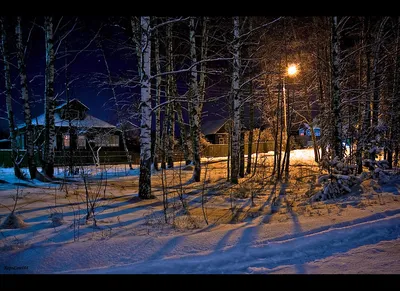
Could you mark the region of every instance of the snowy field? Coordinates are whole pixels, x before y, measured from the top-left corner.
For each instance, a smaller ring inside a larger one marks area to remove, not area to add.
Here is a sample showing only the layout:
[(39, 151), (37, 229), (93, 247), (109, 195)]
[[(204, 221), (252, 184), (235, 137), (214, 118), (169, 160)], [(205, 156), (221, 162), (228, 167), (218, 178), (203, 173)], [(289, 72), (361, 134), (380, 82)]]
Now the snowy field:
[[(0, 274), (237, 274), (400, 274), (400, 208), (399, 197), (400, 177), (394, 173), (388, 183), (380, 184), (371, 179), (364, 180), (361, 184), (352, 188), (352, 192), (338, 199), (311, 203), (308, 196), (319, 188), (315, 179), (319, 173), (315, 163), (312, 149), (291, 151), (292, 174), (289, 183), (274, 185), (269, 177), (270, 165), (273, 159), (272, 153), (260, 155), (256, 159), (264, 164), (252, 178), (244, 177), (237, 186), (226, 182), (226, 158), (203, 160), (202, 181), (197, 183), (190, 182), (192, 170), (176, 163), (174, 169), (153, 173), (152, 183), (155, 199), (141, 200), (137, 198), (139, 169), (130, 170), (124, 165), (84, 168), (87, 179), (86, 188), (81, 175), (76, 175), (63, 182), (64, 171), (56, 168), (57, 183), (28, 182), (15, 180), (10, 169), (0, 169), (0, 221), (4, 222), (14, 205), (17, 192), (19, 197), (14, 211), (23, 227), (16, 229), (0, 229)], [(86, 219), (88, 207), (94, 205), (94, 217)], [(162, 210), (167, 202), (168, 210)]]

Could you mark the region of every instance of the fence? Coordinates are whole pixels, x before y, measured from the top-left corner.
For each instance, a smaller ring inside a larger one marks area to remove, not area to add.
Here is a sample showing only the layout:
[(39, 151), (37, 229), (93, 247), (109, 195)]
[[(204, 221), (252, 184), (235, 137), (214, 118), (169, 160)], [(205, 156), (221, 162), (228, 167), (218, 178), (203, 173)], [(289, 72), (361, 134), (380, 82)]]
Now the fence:
[[(96, 163), (92, 152), (88, 151), (72, 151), (72, 156), (68, 150), (66, 151), (55, 151), (55, 161), (54, 166), (65, 166), (72, 162), (75, 165), (92, 165)], [(120, 164), (127, 163), (126, 153), (123, 151), (99, 151), (99, 156), (100, 164)], [(228, 155), (228, 145), (224, 144), (212, 144), (205, 148), (201, 155), (205, 157), (223, 157)], [(11, 149), (0, 149), (0, 167), (12, 167), (11, 153)], [(262, 153), (274, 150), (274, 141), (269, 141), (267, 142), (259, 143), (259, 147), (258, 152)], [(21, 167), (27, 167), (27, 163), (26, 150), (18, 150), (19, 159), (22, 159)], [(140, 164), (140, 154), (136, 152), (130, 152), (131, 158), (133, 164)], [(183, 152), (178, 150), (174, 154), (174, 161), (183, 160)], [(35, 155), (35, 162), (38, 167), (42, 165), (37, 152)], [(255, 142), (252, 147), (252, 153), (255, 153), (257, 144)], [(248, 144), (245, 144), (245, 154), (247, 154), (248, 148)]]
[[(95, 164), (95, 161), (93, 153), (89, 151), (73, 151), (71, 156), (70, 151), (55, 151), (55, 159), (54, 166), (60, 166), (67, 165), (71, 162), (75, 165), (91, 165)], [(125, 151), (99, 151), (99, 156), (100, 164), (118, 164), (127, 163), (127, 159)], [(0, 167), (12, 167), (11, 153), (11, 149), (0, 149)], [(23, 167), (28, 167), (27, 163), (26, 150), (18, 150), (18, 160), (22, 159), (20, 166)], [(133, 164), (139, 164), (139, 160), (140, 158), (139, 153), (134, 152), (130, 152), (131, 158)], [(35, 162), (38, 167), (42, 166), (39, 158), (39, 154), (37, 152), (35, 155)]]
[[(213, 144), (208, 146), (204, 149), (204, 150), (202, 155), (208, 157), (223, 157), (228, 155), (228, 145), (226, 144)], [(273, 151), (274, 149), (274, 141), (269, 141), (265, 142), (259, 143), (258, 148), (258, 152), (261, 153), (265, 153), (269, 151)], [(256, 153), (257, 147), (257, 143), (253, 143), (252, 148), (252, 153)], [(248, 152), (248, 144), (245, 144), (245, 154), (249, 153)]]

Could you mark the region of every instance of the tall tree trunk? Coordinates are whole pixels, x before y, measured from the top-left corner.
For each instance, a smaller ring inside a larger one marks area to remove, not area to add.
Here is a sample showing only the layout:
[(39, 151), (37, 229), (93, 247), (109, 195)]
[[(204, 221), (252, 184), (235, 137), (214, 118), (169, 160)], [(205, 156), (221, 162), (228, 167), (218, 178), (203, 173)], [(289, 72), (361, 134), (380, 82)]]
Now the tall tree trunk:
[(46, 16), (44, 21), (45, 29), (45, 37), (46, 57), (45, 80), (45, 128), (44, 159), (43, 171), (44, 175), (52, 178), (54, 174), (54, 157), (55, 131), (54, 110), (55, 106), (54, 85), (54, 66), (55, 60), (53, 44), (54, 44), (53, 35), (53, 21), (52, 17)]
[(6, 93), (6, 105), (8, 122), (9, 126), (11, 146), (11, 159), (13, 163), (14, 171), (15, 176), (19, 179), (24, 178), (20, 169), (17, 161), (18, 157), (18, 153), (16, 139), (17, 134), (15, 125), (13, 109), (12, 108), (12, 98), (11, 91), (12, 87), (11, 82), (9, 61), (9, 56), (7, 46), (8, 43), (6, 31), (5, 19), (0, 18), (1, 30), (2, 33), (1, 46), (3, 56), (4, 68), (5, 89)]
[[(371, 94), (369, 93), (371, 84), (371, 55), (369, 43), (370, 39), (368, 31), (369, 29), (369, 18), (364, 16), (363, 27), (363, 31), (362, 39), (364, 46), (364, 51), (366, 66), (365, 75), (366, 73), (366, 86), (364, 95), (365, 97), (364, 110), (362, 128), (361, 139), (360, 137), (361, 143), (362, 152), (361, 156), (363, 156), (363, 152), (365, 154), (367, 140), (371, 137), (371, 115), (372, 117), (371, 108)], [(359, 166), (357, 171), (361, 172), (363, 168)], [(362, 163), (362, 157), (361, 160)]]
[[(161, 104), (161, 88), (162, 78), (159, 74), (161, 73), (160, 52), (159, 37), (159, 32), (157, 28), (155, 31), (154, 44), (155, 46), (154, 51), (156, 71), (156, 95), (155, 106), (158, 106)], [(161, 111), (160, 106), (155, 111), (155, 140), (153, 160), (154, 169), (159, 170), (158, 166), (159, 160), (160, 145), (161, 129)]]
[(196, 182), (200, 181), (201, 174), (200, 151), (200, 122), (201, 116), (200, 105), (201, 107), (199, 87), (197, 79), (198, 76), (197, 71), (197, 66), (195, 65), (197, 61), (196, 52), (195, 29), (195, 17), (191, 17), (189, 25), (190, 54), (192, 66), (190, 70), (190, 95), (191, 97), (189, 101), (191, 103), (189, 115), (190, 116), (191, 124), (190, 123), (191, 130), (194, 170), (192, 179)]
[(151, 113), (151, 96), (150, 92), (151, 84), (150, 80), (151, 74), (151, 41), (150, 16), (140, 16), (141, 34), (140, 44), (141, 52), (139, 62), (139, 68), (141, 91), (141, 115), (140, 138), (140, 166), (139, 189), (139, 198), (146, 199), (152, 198), (151, 189)]
[(231, 173), (231, 182), (237, 184), (238, 182), (239, 171), (240, 155), (240, 144), (241, 122), (240, 117), (241, 101), (239, 89), (240, 87), (240, 57), (239, 28), (240, 30), (239, 21), (239, 17), (235, 16), (233, 19), (233, 67), (231, 89), (232, 93), (233, 105), (233, 119), (232, 140)]
[(393, 78), (393, 84), (391, 106), (391, 110), (390, 127), (389, 125), (390, 131), (388, 151), (388, 162), (391, 170), (393, 166), (393, 155), (395, 144), (395, 140), (399, 140), (399, 130), (397, 125), (400, 120), (400, 115), (399, 95), (399, 85), (400, 56), (400, 17), (398, 17), (397, 22), (397, 26), (395, 48), (395, 59), (396, 59), (394, 67)]
[(17, 17), (16, 32), (17, 45), (17, 49), (18, 65), (20, 78), (21, 92), (24, 103), (24, 118), (26, 126), (25, 129), (26, 143), (28, 166), (31, 179), (35, 179), (37, 172), (34, 155), (34, 141), (31, 112), (29, 102), (28, 84), (27, 80), (26, 71), (26, 67), (24, 49), (22, 38), (21, 23), (21, 17)]
[[(246, 173), (249, 174), (251, 173), (251, 168), (253, 140), (254, 116), (254, 111), (253, 84), (253, 80), (251, 79), (249, 83), (249, 126), (248, 130), (249, 130), (248, 142), (247, 163), (246, 169)], [(249, 19), (249, 31), (251, 32), (253, 29), (253, 19), (251, 16)], [(250, 78), (252, 77), (252, 73), (253, 71), (251, 65), (249, 68), (249, 72)], [(249, 46), (248, 49), (249, 55), (251, 54), (252, 50)]]
[(332, 68), (331, 72), (332, 80), (332, 107), (333, 117), (332, 121), (333, 131), (333, 137), (332, 144), (334, 152), (334, 155), (341, 159), (343, 158), (342, 141), (342, 121), (340, 109), (341, 98), (340, 85), (340, 36), (338, 26), (338, 21), (337, 16), (333, 16), (332, 19), (332, 58)]
[(180, 141), (183, 152), (183, 154), (186, 165), (189, 165), (191, 162), (190, 157), (189, 148), (187, 140), (187, 135), (186, 126), (183, 117), (182, 108), (180, 102), (177, 102), (176, 105), (177, 120), (180, 128)]
[[(72, 118), (71, 114), (68, 114), (68, 131), (70, 139), (70, 145), (68, 150), (69, 154), (69, 175), (73, 175), (74, 173), (74, 152), (72, 144), (72, 140), (73, 132), (75, 131), (73, 127), (72, 126)], [(69, 78), (68, 67), (67, 42), (65, 39), (65, 92), (67, 105), (66, 106), (66, 112), (69, 112), (70, 101), (69, 96), (70, 98), (69, 89)]]
[[(358, 131), (358, 137), (356, 147), (356, 151), (355, 155), (357, 167), (357, 173), (360, 174), (362, 173), (362, 157), (363, 141), (364, 137), (361, 136), (361, 132), (363, 129), (363, 109), (362, 94), (358, 101), (357, 105), (358, 113), (358, 124), (361, 124), (361, 128)], [(359, 69), (358, 67), (358, 88), (360, 92), (362, 92), (363, 86), (363, 53), (360, 49), (359, 53), (358, 60)], [(360, 47), (363, 47), (363, 38), (361, 37)]]
[(244, 177), (245, 167), (245, 154), (244, 135), (244, 103), (241, 107), (240, 112), (241, 126), (240, 133), (240, 137), (239, 156), (239, 177), (243, 178)]
[[(380, 56), (382, 40), (382, 36), (386, 22), (387, 22), (386, 16), (381, 22), (379, 28), (376, 38), (375, 43), (376, 41), (375, 47), (371, 79), (372, 83), (371, 88), (372, 86), (372, 107), (371, 126), (373, 134), (372, 139), (375, 140), (377, 131), (376, 129), (378, 125), (379, 106), (380, 92), (380, 77), (381, 65), (379, 65), (380, 61)], [(371, 155), (371, 159), (375, 159), (375, 154)]]
[[(288, 118), (287, 128), (286, 130), (287, 134), (286, 149), (285, 157), (286, 155), (285, 175), (285, 179), (288, 180), (289, 178), (290, 155), (291, 145), (291, 136), (292, 118), (293, 112), (291, 111), (292, 107), (289, 105), (291, 104), (290, 100), (290, 96), (288, 93), (287, 100), (287, 111), (289, 115)], [(292, 96), (294, 93), (295, 92), (292, 92)], [(311, 126), (312, 128), (312, 123)]]
[[(200, 115), (202, 112), (203, 106), (205, 98), (206, 74), (207, 63), (203, 61), (200, 65), (199, 88), (199, 109)], [(201, 52), (201, 60), (205, 60), (207, 59), (208, 49), (208, 32), (209, 28), (208, 27), (209, 18), (206, 16), (204, 16), (203, 19), (202, 33)], [(201, 127), (201, 117), (199, 120), (199, 127)]]
[[(278, 142), (279, 128), (281, 112), (280, 107), (280, 89), (278, 92), (276, 110), (276, 121), (274, 133), (274, 158), (273, 165), (272, 176), (276, 176), (275, 175), (277, 171), (277, 168), (280, 162), (280, 160), (278, 163)], [(279, 173), (279, 168), (278, 171)]]
[(251, 80), (250, 85), (250, 94), (249, 113), (249, 129), (248, 146), (246, 174), (250, 174), (251, 172), (252, 150), (253, 143), (253, 139), (254, 131), (253, 133), (254, 123), (254, 113), (253, 92), (253, 83)]
[[(175, 77), (170, 73), (167, 77), (167, 91), (168, 101), (170, 101), (167, 106), (167, 114), (164, 120), (167, 124), (166, 138), (168, 139), (167, 146), (167, 164), (168, 168), (172, 168), (174, 165), (173, 156), (174, 158), (175, 133), (175, 107), (174, 100), (176, 96), (176, 93), (174, 89), (175, 85)], [(172, 23), (167, 25), (167, 71), (174, 71), (173, 49), (172, 28)]]

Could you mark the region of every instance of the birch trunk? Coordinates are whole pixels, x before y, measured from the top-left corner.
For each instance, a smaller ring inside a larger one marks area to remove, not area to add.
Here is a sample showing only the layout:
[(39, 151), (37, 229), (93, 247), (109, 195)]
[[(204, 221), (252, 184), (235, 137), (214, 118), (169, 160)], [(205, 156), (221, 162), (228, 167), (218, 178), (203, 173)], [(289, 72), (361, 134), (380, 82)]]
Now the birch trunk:
[[(249, 126), (248, 131), (249, 129), (248, 143), (247, 162), (246, 173), (249, 174), (251, 173), (252, 150), (253, 142), (253, 136), (254, 118), (253, 87), (253, 80), (251, 80), (249, 84)], [(252, 17), (250, 17), (249, 20), (249, 31), (252, 31), (253, 28), (252, 23)], [(250, 77), (252, 74), (252, 70), (250, 67)], [(250, 47), (249, 50), (250, 52)]]
[(233, 101), (233, 118), (232, 141), (231, 171), (231, 182), (237, 184), (238, 182), (239, 171), (240, 155), (240, 142), (241, 124), (240, 115), (241, 103), (239, 90), (240, 82), (240, 55), (239, 32), (239, 17), (235, 16), (233, 19), (233, 63), (232, 82), (231, 86)]
[(362, 170), (362, 159), (363, 151), (365, 151), (366, 143), (371, 134), (371, 108), (370, 110), (372, 100), (369, 91), (371, 83), (371, 54), (370, 49), (368, 45), (366, 45), (370, 39), (368, 31), (369, 29), (369, 22), (367, 17), (365, 17), (363, 23), (363, 32), (362, 39), (364, 46), (364, 51), (366, 66), (365, 70), (366, 80), (364, 110), (362, 127), (361, 142), (360, 167), (357, 168), (360, 174)]
[(151, 45), (150, 16), (144, 16), (140, 17), (141, 29), (140, 51), (141, 51), (139, 62), (139, 68), (141, 91), (141, 116), (140, 139), (140, 166), (139, 189), (139, 197), (143, 199), (148, 199), (152, 198), (151, 191), (151, 115), (151, 96), (150, 91), (151, 85), (150, 81), (151, 67)]
[(332, 19), (332, 69), (331, 73), (332, 79), (332, 107), (333, 117), (332, 121), (333, 131), (333, 138), (332, 142), (334, 153), (334, 155), (341, 159), (343, 158), (342, 141), (342, 122), (340, 108), (341, 97), (340, 86), (340, 53), (339, 36), (338, 23), (337, 16), (333, 16)]
[(23, 176), (17, 161), (18, 157), (18, 152), (16, 140), (16, 133), (17, 135), (14, 119), (14, 115), (12, 107), (12, 97), (11, 93), (12, 87), (11, 82), (9, 61), (9, 56), (7, 48), (7, 37), (5, 23), (5, 19), (0, 19), (1, 29), (2, 34), (1, 43), (2, 55), (3, 53), (4, 71), (5, 86), (6, 96), (6, 104), (7, 116), (10, 134), (11, 148), (11, 159), (13, 164), (15, 176), (20, 179), (24, 177)]
[(244, 177), (245, 167), (245, 147), (244, 143), (245, 139), (243, 124), (244, 124), (244, 103), (241, 107), (240, 112), (241, 126), (240, 133), (240, 137), (239, 156), (239, 177), (243, 178)]
[[(372, 73), (371, 77), (373, 94), (372, 99), (372, 108), (371, 125), (373, 132), (376, 133), (376, 128), (378, 125), (379, 103), (380, 95), (380, 74), (381, 66), (379, 66), (383, 30), (386, 24), (387, 18), (384, 18), (381, 23), (376, 37), (376, 42), (374, 54)], [(375, 154), (371, 158), (375, 159)], [(373, 140), (376, 138), (374, 133)]]
[[(200, 94), (199, 98), (200, 98), (198, 106), (199, 106), (199, 111), (200, 115), (201, 115), (205, 98), (205, 92), (206, 78), (205, 80), (206, 72), (206, 62), (202, 62), (200, 66), (199, 88), (199, 94)], [(201, 60), (205, 60), (207, 59), (208, 49), (208, 30), (209, 30), (208, 26), (209, 18), (207, 17), (203, 17), (202, 37), (201, 50)], [(199, 128), (201, 125), (201, 117), (199, 120)]]
[(396, 128), (396, 124), (398, 124), (399, 119), (400, 115), (399, 111), (400, 107), (398, 102), (396, 102), (398, 98), (399, 88), (399, 80), (398, 80), (400, 65), (400, 54), (399, 50), (400, 46), (400, 17), (398, 17), (397, 22), (397, 26), (395, 48), (395, 52), (396, 52), (395, 56), (396, 58), (394, 70), (394, 81), (392, 93), (392, 109), (390, 121), (390, 131), (388, 151), (388, 158), (389, 168), (392, 169), (393, 167), (393, 155), (395, 144), (394, 140), (399, 138), (398, 135), (398, 128)]
[(187, 139), (187, 134), (186, 127), (184, 122), (181, 104), (177, 101), (176, 108), (177, 118), (180, 130), (180, 142), (182, 147), (185, 163), (188, 166), (191, 162), (189, 153), (189, 149)]
[(53, 44), (53, 21), (52, 17), (45, 16), (45, 39), (46, 57), (45, 80), (45, 135), (44, 154), (43, 161), (44, 159), (43, 171), (44, 175), (48, 177), (52, 178), (54, 174), (54, 148), (55, 134), (54, 111), (54, 68), (54, 64), (55, 60)]
[(161, 86), (162, 78), (159, 74), (161, 73), (160, 54), (159, 45), (159, 33), (157, 28), (155, 32), (154, 44), (155, 46), (154, 51), (156, 71), (157, 76), (156, 79), (156, 95), (155, 106), (158, 108), (155, 111), (155, 124), (156, 122), (155, 128), (156, 132), (155, 133), (154, 157), (153, 164), (155, 169), (159, 171), (158, 164), (159, 160), (160, 144), (161, 124), (160, 126), (161, 116), (161, 112), (160, 107), (157, 107), (161, 101)]
[(194, 170), (192, 179), (196, 182), (200, 181), (201, 174), (200, 153), (200, 121), (201, 115), (200, 106), (200, 94), (199, 90), (198, 81), (197, 66), (193, 64), (197, 62), (196, 52), (195, 29), (195, 18), (191, 16), (189, 24), (190, 55), (192, 66), (190, 72), (190, 92), (191, 100), (188, 101), (191, 103), (190, 108), (191, 109), (189, 114), (191, 122), (191, 132), (192, 144), (193, 156)]
[(254, 123), (254, 105), (252, 95), (253, 84), (254, 83), (250, 82), (250, 95), (251, 95), (249, 107), (249, 130), (248, 145), (247, 162), (246, 173), (248, 174), (252, 173), (251, 172), (252, 152), (253, 140), (254, 131), (253, 133)]
[[(165, 116), (164, 123), (166, 120), (167, 128), (165, 139), (166, 138), (168, 139), (167, 146), (166, 151), (167, 149), (167, 164), (168, 168), (173, 168), (174, 164), (173, 158), (174, 156), (175, 132), (175, 119), (174, 100), (176, 95), (174, 91), (174, 83), (175, 79), (173, 75), (169, 74), (167, 77), (167, 100), (171, 102), (167, 106), (167, 115)], [(167, 71), (174, 71), (173, 52), (172, 27), (172, 23), (167, 25)]]
[(27, 83), (26, 66), (24, 52), (24, 48), (22, 39), (21, 22), (21, 17), (17, 17), (16, 31), (17, 47), (17, 53), (19, 74), (20, 78), (21, 92), (22, 98), (24, 102), (24, 118), (26, 126), (25, 128), (26, 144), (28, 167), (31, 179), (35, 179), (37, 174), (37, 170), (34, 157), (34, 140), (32, 122), (31, 112), (29, 103), (28, 82)]

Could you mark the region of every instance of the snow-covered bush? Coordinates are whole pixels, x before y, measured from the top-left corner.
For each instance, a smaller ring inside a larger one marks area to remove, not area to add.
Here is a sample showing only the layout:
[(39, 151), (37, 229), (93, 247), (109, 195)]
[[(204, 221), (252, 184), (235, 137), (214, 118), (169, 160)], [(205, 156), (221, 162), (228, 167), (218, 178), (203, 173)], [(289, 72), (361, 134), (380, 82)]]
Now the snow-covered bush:
[(311, 201), (321, 201), (339, 197), (343, 195), (351, 192), (351, 187), (357, 184), (361, 183), (361, 179), (356, 176), (357, 165), (349, 165), (335, 157), (332, 161), (325, 161), (328, 167), (330, 173), (319, 176), (318, 180), (318, 184), (322, 184), (322, 189), (316, 193), (311, 197)]
[(378, 182), (382, 184), (386, 183), (389, 181), (390, 177), (391, 174), (385, 170), (389, 169), (389, 164), (387, 160), (379, 160), (377, 161), (369, 159), (364, 159), (363, 162), (363, 166), (367, 167), (370, 171), (369, 176), (369, 178), (378, 179)]
[(10, 213), (10, 214), (6, 216), (5, 220), (0, 224), (0, 229), (16, 229), (23, 228), (27, 227), (27, 224), (23, 221), (21, 217), (17, 215), (13, 212)]

